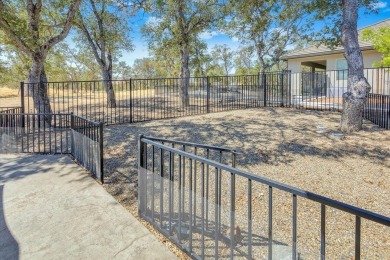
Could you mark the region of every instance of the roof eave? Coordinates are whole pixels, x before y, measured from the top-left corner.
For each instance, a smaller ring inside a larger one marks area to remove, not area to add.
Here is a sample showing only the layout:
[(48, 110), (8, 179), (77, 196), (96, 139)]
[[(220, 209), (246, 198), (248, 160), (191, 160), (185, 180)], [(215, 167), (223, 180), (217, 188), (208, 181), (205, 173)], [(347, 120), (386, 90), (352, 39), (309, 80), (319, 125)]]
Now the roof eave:
[[(344, 51), (344, 49), (340, 49), (338, 50), (334, 50), (322, 52), (312, 53), (297, 55), (287, 56), (289, 55), (281, 56), (280, 58), (281, 60), (286, 61), (292, 59), (303, 58), (307, 57), (311, 57), (327, 55), (343, 53)], [(370, 50), (374, 50), (373, 46), (366, 46), (359, 48), (363, 51)]]

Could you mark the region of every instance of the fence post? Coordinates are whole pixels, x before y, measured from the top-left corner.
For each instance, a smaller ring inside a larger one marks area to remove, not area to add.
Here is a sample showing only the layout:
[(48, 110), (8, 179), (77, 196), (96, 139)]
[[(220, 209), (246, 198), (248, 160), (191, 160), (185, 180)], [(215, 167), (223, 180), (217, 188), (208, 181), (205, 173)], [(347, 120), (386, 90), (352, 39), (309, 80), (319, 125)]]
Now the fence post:
[[(143, 158), (144, 152), (144, 148), (145, 148), (142, 141), (140, 140), (144, 137), (141, 133), (138, 138), (138, 180), (139, 184), (138, 189), (138, 215), (141, 216), (143, 212), (142, 213), (141, 204), (141, 197), (144, 196), (143, 191), (143, 184), (141, 175), (140, 170), (142, 168), (144, 168), (144, 156)], [(162, 183), (163, 179), (161, 179), (161, 181)]]
[(292, 81), (291, 76), (291, 70), (288, 70), (287, 73), (287, 86), (286, 99), (287, 103), (286, 101), (288, 107), (291, 107), (292, 100), (292, 96), (291, 79)]
[(129, 82), (129, 86), (130, 96), (129, 94), (130, 98), (130, 123), (133, 123), (133, 107), (132, 92), (132, 80), (130, 77)]
[(139, 167), (145, 168), (144, 167), (144, 156), (143, 158), (144, 152), (144, 148), (145, 148), (141, 140), (144, 136), (143, 135), (139, 135), (138, 144), (138, 157)]
[(99, 125), (99, 158), (100, 156), (99, 161), (101, 174), (101, 178), (100, 180), (103, 185), (104, 182), (104, 170), (103, 149), (103, 139), (104, 141), (103, 134), (103, 122), (100, 122)]
[(261, 75), (262, 75), (262, 79), (264, 90), (264, 97), (263, 95), (264, 103), (264, 107), (268, 106), (267, 105), (267, 93), (266, 78), (266, 73), (262, 72)]
[(207, 106), (207, 113), (210, 113), (210, 83), (209, 76), (207, 76), (206, 78), (207, 84), (206, 82), (207, 86), (207, 98), (206, 102)]
[(74, 115), (72, 111), (70, 114), (70, 121), (71, 137), (71, 153), (74, 157), (74, 141), (75, 143), (74, 138)]
[(25, 128), (25, 119), (23, 114), (25, 113), (25, 108), (24, 91), (24, 83), (22, 80), (20, 83), (20, 87), (21, 103), (21, 115), (22, 113), (21, 120), (21, 127)]
[(283, 70), (280, 74), (281, 84), (281, 102), (280, 106), (283, 107), (284, 107), (284, 92), (283, 94), (284, 90), (284, 72)]

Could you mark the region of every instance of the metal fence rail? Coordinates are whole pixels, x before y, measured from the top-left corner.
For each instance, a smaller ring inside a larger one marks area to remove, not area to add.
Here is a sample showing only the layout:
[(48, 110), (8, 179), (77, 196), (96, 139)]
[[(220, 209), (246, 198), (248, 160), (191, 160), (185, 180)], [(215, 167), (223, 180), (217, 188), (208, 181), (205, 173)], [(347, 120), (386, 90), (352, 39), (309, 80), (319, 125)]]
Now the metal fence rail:
[[(256, 258), (281, 259), (323, 259), (327, 256), (335, 258), (327, 248), (328, 234), (326, 230), (336, 223), (327, 220), (328, 212), (340, 211), (354, 219), (353, 237), (351, 243), (342, 244), (343, 248), (351, 244), (355, 259), (360, 259), (362, 239), (361, 232), (362, 220), (376, 223), (385, 228), (390, 227), (390, 218), (312, 193), (234, 168), (234, 163), (230, 166), (191, 152), (187, 149), (179, 149), (171, 146), (179, 142), (139, 136), (139, 215), (150, 223), (192, 257), (197, 259), (212, 258), (244, 257), (248, 259)], [(309, 219), (319, 219), (313, 222), (320, 232), (312, 234), (319, 240), (318, 251), (311, 255), (300, 250), (300, 246), (308, 241), (300, 241), (297, 234), (308, 231), (298, 229), (298, 212), (303, 209), (312, 212)], [(291, 213), (285, 223), (281, 224), (282, 217), (276, 214), (281, 198), (286, 198), (290, 206)], [(259, 208), (256, 199), (259, 193), (267, 191), (268, 202)], [(281, 225), (289, 227), (290, 232), (282, 239), (278, 232)], [(267, 223), (263, 234), (260, 224), (262, 219)], [(280, 250), (281, 245), (289, 249), (281, 255)], [(245, 189), (240, 188), (243, 184)]]
[(21, 111), (22, 107), (0, 107), (0, 113), (21, 113)]
[(95, 176), (103, 183), (103, 124), (90, 121), (72, 114), (40, 114), (0, 113), (0, 153), (28, 153), (51, 154), (71, 154)]

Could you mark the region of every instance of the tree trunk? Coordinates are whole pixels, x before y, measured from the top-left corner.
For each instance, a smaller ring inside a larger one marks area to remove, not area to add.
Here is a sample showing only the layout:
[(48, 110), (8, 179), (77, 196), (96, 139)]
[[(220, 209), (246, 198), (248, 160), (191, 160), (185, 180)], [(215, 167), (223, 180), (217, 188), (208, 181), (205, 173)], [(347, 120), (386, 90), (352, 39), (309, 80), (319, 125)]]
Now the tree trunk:
[(183, 44), (183, 45), (180, 52), (181, 56), (181, 68), (180, 72), (181, 84), (180, 82), (181, 88), (181, 96), (182, 106), (184, 107), (188, 107), (189, 105), (189, 96), (188, 91), (190, 78), (189, 61), (189, 48), (188, 44)]
[(358, 131), (362, 129), (364, 105), (371, 87), (364, 76), (364, 66), (361, 51), (358, 42), (357, 24), (358, 14), (358, 0), (343, 0), (343, 23), (341, 28), (342, 34), (342, 41), (344, 48), (344, 53), (348, 66), (348, 79), (347, 92), (343, 94), (343, 110), (341, 120), (341, 131), (346, 132), (351, 132)]
[(43, 65), (43, 60), (38, 60), (34, 59), (31, 67), (29, 72), (28, 79), (27, 78), (29, 96), (33, 98), (33, 102), (36, 113), (44, 113), (51, 114), (52, 112), (48, 95), (47, 84), (46, 85), (47, 80)]
[(111, 108), (115, 108), (116, 106), (116, 100), (115, 93), (113, 88), (112, 79), (112, 74), (107, 70), (103, 68), (102, 67), (102, 72), (104, 83), (105, 90), (107, 95), (107, 106)]

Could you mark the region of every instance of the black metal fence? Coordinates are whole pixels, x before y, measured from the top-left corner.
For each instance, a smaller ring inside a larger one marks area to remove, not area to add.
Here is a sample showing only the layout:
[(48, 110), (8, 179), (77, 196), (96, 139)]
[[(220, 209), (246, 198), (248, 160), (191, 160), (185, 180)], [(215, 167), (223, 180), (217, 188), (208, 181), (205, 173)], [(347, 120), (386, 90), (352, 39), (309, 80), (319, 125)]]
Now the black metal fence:
[(0, 107), (0, 113), (4, 113), (2, 114), (9, 113), (21, 113), (22, 107)]
[(103, 123), (99, 122), (93, 122), (87, 119), (71, 114), (71, 120), (70, 127), (72, 135), (71, 136), (72, 140), (71, 145), (71, 153), (82, 165), (93, 173), (102, 183), (104, 182), (103, 167)]
[[(347, 71), (336, 71), (308, 72), (292, 73), (288, 71), (263, 73), (255, 75), (190, 77), (188, 90), (189, 106), (182, 106), (180, 89), (182, 78), (143, 79), (115, 80), (109, 82), (110, 91), (105, 90), (108, 82), (98, 81), (53, 82), (30, 84), (21, 83), (21, 97), (22, 111), (29, 113), (36, 113), (38, 108), (45, 113), (74, 113), (90, 120), (112, 124), (129, 123), (201, 114), (239, 109), (270, 106), (277, 107), (294, 107), (298, 109), (306, 109), (338, 111), (342, 111), (342, 94), (347, 91)], [(372, 88), (371, 93), (377, 95), (390, 95), (390, 68), (371, 68), (365, 70), (365, 75)], [(379, 113), (370, 113), (369, 119), (385, 128), (389, 127), (388, 121), (374, 117)], [(46, 97), (50, 102), (44, 102)], [(41, 92), (46, 88), (48, 92)], [(366, 109), (371, 110), (372, 105)], [(382, 106), (389, 111), (388, 107)]]
[(30, 153), (53, 154), (66, 154), (70, 153), (70, 114), (40, 114), (0, 113), (0, 115), (1, 146), (0, 151), (10, 153), (15, 152)]
[[(388, 249), (385, 244), (377, 244), (382, 239), (377, 231), (383, 228), (386, 235), (390, 226), (390, 218), (262, 177), (235, 168), (235, 151), (225, 148), (213, 147), (140, 136), (139, 141), (139, 215), (150, 223), (173, 242), (195, 259), (215, 258), (278, 259), (333, 259), (353, 258), (383, 259)], [(212, 150), (218, 155), (212, 159), (209, 155)], [(284, 213), (280, 213), (282, 208), (288, 209)], [(343, 256), (340, 251), (349, 251)], [(331, 248), (337, 243), (337, 249)], [(199, 148), (205, 150), (201, 154)]]
[(369, 120), (383, 128), (388, 129), (390, 129), (390, 95), (385, 95), (375, 94), (369, 93), (368, 96), (364, 111), (364, 117)]
[[(257, 75), (235, 76), (190, 77), (188, 91), (189, 99), (189, 105), (185, 107), (182, 106), (180, 90), (181, 78), (145, 79), (116, 80), (110, 81), (115, 102), (111, 102), (105, 87), (105, 81), (54, 82), (30, 84), (21, 84), (21, 94), (26, 93), (22, 98), (22, 106), (26, 112), (35, 113), (38, 106), (43, 112), (62, 113), (68, 113), (72, 112), (85, 118), (110, 124), (131, 123), (149, 120), (170, 118), (247, 108), (260, 107), (266, 105), (282, 105), (286, 99), (285, 91), (280, 87), (288, 84), (288, 74), (282, 73), (269, 73), (261, 77)], [(44, 105), (43, 99), (35, 98), (36, 102), (32, 101), (33, 97), (46, 96), (50, 102)], [(39, 92), (44, 89), (41, 84), (46, 84), (47, 94)], [(263, 84), (267, 84), (266, 88)]]
[(103, 124), (90, 121), (71, 114), (32, 114), (10, 113), (7, 109), (7, 113), (0, 112), (0, 153), (28, 153), (51, 154), (70, 154), (74, 157), (97, 177), (103, 182)]

